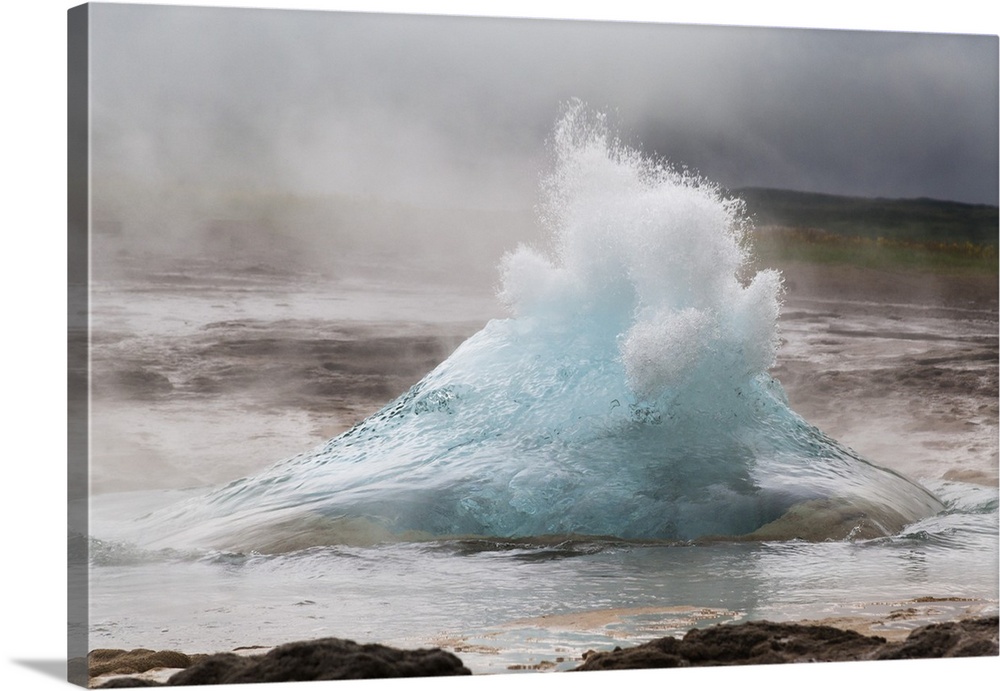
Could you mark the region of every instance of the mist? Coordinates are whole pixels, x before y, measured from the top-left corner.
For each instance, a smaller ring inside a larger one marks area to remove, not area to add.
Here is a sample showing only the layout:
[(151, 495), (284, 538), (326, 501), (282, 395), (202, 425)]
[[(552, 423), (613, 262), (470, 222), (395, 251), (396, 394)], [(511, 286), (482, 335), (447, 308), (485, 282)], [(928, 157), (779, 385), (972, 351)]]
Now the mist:
[(927, 197), (975, 203), (997, 204), (997, 37), (539, 20), (495, 19), (302, 11), (94, 4), (91, 8), (92, 181), (95, 225), (127, 251), (168, 256), (215, 254), (304, 265), (336, 273), (369, 262), (392, 267), (394, 258), (442, 268), (452, 280), (488, 281), (502, 252), (540, 235), (535, 217), (539, 180), (550, 168), (546, 139), (566, 104), (576, 98), (609, 115), (626, 143), (730, 188), (764, 186), (873, 197)]

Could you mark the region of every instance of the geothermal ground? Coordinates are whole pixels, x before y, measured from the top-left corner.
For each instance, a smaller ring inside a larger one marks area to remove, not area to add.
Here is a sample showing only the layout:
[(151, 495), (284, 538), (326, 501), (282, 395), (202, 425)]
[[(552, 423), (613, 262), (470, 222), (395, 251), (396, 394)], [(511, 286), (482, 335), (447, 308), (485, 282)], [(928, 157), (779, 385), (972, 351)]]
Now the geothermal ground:
[[(339, 280), (318, 276), (293, 276), (266, 266), (239, 270), (204, 265), (183, 272), (166, 270), (95, 285), (93, 296), (93, 395), (91, 488), (95, 492), (216, 485), (255, 472), (339, 434), (403, 393), (490, 318), (504, 316), (487, 289), (455, 290), (419, 280), (408, 284), (379, 278)], [(997, 276), (933, 276), (834, 266), (782, 266), (786, 287), (778, 361), (772, 372), (785, 387), (792, 409), (833, 437), (875, 462), (918, 479), (951, 479), (996, 486), (998, 478)]]

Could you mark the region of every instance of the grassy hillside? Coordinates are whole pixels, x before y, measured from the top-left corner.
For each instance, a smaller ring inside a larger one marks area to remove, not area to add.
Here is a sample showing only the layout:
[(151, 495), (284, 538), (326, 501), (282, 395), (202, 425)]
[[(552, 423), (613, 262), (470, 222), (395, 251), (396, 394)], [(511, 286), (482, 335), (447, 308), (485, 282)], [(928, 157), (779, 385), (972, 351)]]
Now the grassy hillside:
[(997, 272), (999, 208), (988, 205), (975, 205), (928, 199), (894, 199), (850, 197), (760, 188), (743, 188), (730, 192), (743, 200), (757, 229), (755, 244), (759, 257), (772, 261), (803, 261), (823, 263), (842, 263), (939, 271)]

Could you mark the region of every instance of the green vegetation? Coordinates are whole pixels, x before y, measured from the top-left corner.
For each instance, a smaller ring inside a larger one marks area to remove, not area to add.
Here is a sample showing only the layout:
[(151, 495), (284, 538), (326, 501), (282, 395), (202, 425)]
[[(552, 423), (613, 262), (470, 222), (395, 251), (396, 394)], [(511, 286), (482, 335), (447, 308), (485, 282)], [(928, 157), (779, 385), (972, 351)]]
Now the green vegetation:
[(757, 188), (747, 188), (733, 193), (745, 201), (748, 213), (755, 224), (754, 244), (757, 257), (766, 262), (798, 261), (827, 264), (839, 263), (866, 266), (939, 272), (957, 272), (996, 273), (998, 266), (998, 207), (924, 199), (900, 200), (857, 198)]
[(859, 266), (919, 270), (950, 273), (957, 272), (995, 273), (998, 267), (997, 244), (949, 243), (918, 243), (880, 237), (844, 236), (813, 229), (769, 227), (757, 231), (754, 236), (755, 255), (763, 262), (778, 263), (792, 261), (825, 264), (849, 264)]

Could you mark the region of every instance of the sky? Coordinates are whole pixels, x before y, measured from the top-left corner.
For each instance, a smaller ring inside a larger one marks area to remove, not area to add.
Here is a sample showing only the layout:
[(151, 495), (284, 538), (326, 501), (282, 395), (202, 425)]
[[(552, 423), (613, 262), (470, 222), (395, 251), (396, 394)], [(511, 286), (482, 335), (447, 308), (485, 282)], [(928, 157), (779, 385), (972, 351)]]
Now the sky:
[(763, 186), (861, 196), (918, 197), (998, 204), (998, 44), (996, 36), (845, 30), (737, 27), (635, 22), (428, 16), (328, 11), (93, 4), (91, 68), (95, 174), (155, 185), (194, 184), (209, 188), (269, 189), (302, 194), (343, 194), (420, 203), (505, 208), (530, 206), (548, 162), (546, 140), (565, 105), (574, 97), (607, 114), (625, 141), (676, 166), (690, 168), (724, 187)]

